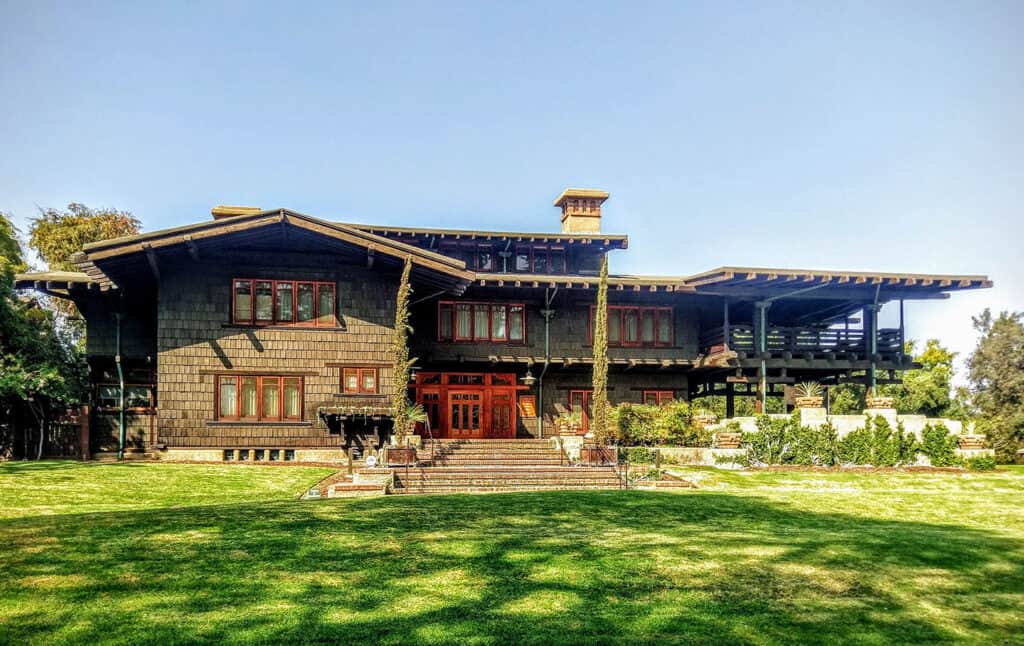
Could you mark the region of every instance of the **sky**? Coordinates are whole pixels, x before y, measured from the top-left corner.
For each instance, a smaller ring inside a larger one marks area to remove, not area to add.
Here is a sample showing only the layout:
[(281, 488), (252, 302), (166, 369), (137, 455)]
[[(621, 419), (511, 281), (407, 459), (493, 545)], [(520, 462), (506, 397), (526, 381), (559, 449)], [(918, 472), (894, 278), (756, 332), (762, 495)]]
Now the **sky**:
[[(284, 207), (326, 219), (384, 224), (557, 231), (560, 223), (552, 201), (566, 186), (608, 189), (602, 230), (630, 235), (630, 249), (612, 256), (612, 272), (687, 275), (723, 265), (988, 274), (995, 288), (906, 305), (908, 335), (918, 339), (936, 337), (966, 358), (976, 341), (970, 318), (985, 308), (1024, 310), (1021, 203), (1024, 165), (1024, 2), (457, 2), (237, 2), (0, 2), (0, 205), (24, 232), (38, 208), (77, 202), (132, 211), (149, 231), (203, 220), (215, 203)], [(895, 320), (891, 306), (883, 312), (883, 324)]]

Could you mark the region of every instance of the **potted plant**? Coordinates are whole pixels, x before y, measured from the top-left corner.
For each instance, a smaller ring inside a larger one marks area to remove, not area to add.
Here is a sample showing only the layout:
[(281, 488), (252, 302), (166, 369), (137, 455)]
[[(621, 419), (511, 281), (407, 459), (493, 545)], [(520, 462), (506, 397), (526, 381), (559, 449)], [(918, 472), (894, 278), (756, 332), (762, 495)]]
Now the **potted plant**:
[(419, 404), (408, 404), (405, 411), (406, 426), (403, 433), (399, 433), (397, 428), (394, 439), (396, 446), (419, 446), (422, 440), (420, 436), (415, 433), (417, 424), (426, 424), (428, 421), (428, 415), (425, 409)]
[(823, 407), (823, 390), (820, 384), (816, 382), (804, 382), (796, 386), (795, 391), (795, 404), (797, 408), (819, 408)]
[(557, 422), (560, 435), (577, 435), (579, 430), (582, 426), (582, 416), (580, 412), (574, 411), (565, 411), (559, 414)]
[(867, 393), (865, 400), (866, 406), (869, 409), (890, 409), (894, 407), (894, 397), (888, 396), (879, 396), (876, 391), (872, 390)]

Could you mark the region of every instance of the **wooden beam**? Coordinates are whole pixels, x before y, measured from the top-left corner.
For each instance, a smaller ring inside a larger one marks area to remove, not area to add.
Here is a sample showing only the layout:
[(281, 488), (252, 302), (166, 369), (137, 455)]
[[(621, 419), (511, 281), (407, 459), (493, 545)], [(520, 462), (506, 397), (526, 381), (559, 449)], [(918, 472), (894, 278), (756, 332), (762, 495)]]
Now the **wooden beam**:
[(191, 235), (184, 235), (184, 240), (189, 254), (194, 261), (199, 262), (200, 258), (199, 250), (197, 245), (193, 240)]
[(151, 245), (147, 244), (140, 245), (145, 253), (149, 265), (155, 279), (159, 282), (160, 280), (160, 273), (156, 254)]

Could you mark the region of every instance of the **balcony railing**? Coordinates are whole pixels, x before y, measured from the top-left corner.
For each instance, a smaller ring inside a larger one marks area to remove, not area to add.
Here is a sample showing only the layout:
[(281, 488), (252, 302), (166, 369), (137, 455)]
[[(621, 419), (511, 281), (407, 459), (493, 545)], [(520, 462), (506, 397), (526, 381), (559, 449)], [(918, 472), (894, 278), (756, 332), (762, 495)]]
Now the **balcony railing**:
[[(859, 329), (770, 326), (766, 328), (766, 351), (770, 354), (791, 353), (795, 355), (817, 354), (852, 355), (867, 359), (868, 352), (865, 343), (865, 332)], [(753, 325), (730, 325), (727, 340), (724, 326), (706, 331), (701, 338), (702, 349), (706, 354), (727, 350), (755, 355), (755, 335)], [(876, 353), (883, 356), (894, 357), (902, 354), (900, 329), (885, 329), (878, 330)]]

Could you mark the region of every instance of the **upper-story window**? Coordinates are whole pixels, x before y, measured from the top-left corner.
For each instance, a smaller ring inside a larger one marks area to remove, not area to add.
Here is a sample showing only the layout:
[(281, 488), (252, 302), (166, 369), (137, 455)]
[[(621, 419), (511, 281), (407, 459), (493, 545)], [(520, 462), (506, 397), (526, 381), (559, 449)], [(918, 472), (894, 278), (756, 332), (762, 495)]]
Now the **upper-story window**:
[(490, 243), (464, 242), (443, 242), (439, 249), (442, 254), (462, 260), (468, 269), (484, 272), (513, 273), (567, 274), (566, 250), (564, 246), (539, 245), (535, 244), (522, 244), (510, 247), (506, 253), (504, 244), (497, 245)]
[[(633, 346), (666, 347), (673, 345), (674, 337), (673, 312), (671, 307), (612, 306), (608, 306), (608, 345), (613, 346)], [(595, 307), (591, 305), (590, 316), (590, 338), (592, 343)]]
[(376, 394), (379, 392), (378, 387), (378, 369), (374, 367), (344, 367), (342, 373), (342, 389), (345, 394)]
[(514, 267), (514, 272), (545, 274), (566, 274), (566, 255), (564, 247), (554, 247), (543, 245), (518, 245), (515, 250)]
[(232, 284), (232, 321), (237, 324), (269, 325), (274, 324), (291, 324), (332, 327), (337, 325), (335, 283), (308, 281), (288, 281), (264, 279), (233, 279)]
[(520, 303), (512, 303), (441, 301), (438, 307), (438, 340), (443, 341), (454, 341), (467, 342), (478, 341), (512, 343), (524, 343), (526, 338), (525, 315), (525, 306)]

